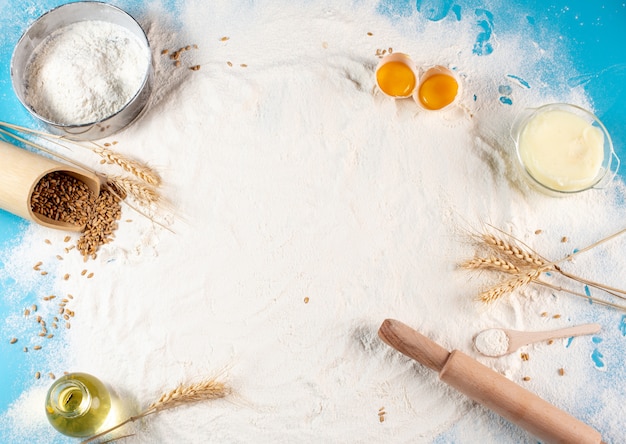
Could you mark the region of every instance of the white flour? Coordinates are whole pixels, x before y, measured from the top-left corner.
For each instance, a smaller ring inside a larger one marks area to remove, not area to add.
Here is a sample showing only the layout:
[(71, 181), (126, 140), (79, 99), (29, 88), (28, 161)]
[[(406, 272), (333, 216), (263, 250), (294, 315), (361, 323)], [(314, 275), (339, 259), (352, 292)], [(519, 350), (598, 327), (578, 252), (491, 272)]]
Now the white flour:
[(475, 338), (474, 345), (479, 352), (487, 356), (499, 356), (505, 353), (509, 346), (509, 339), (506, 333), (500, 329), (487, 329), (478, 334)]
[(26, 100), (38, 114), (55, 123), (70, 124), (81, 124), (94, 123), (120, 110), (139, 91), (147, 71), (150, 56), (137, 37), (121, 26), (103, 21), (88, 20), (66, 26), (56, 31), (43, 41), (35, 51), (25, 71), (27, 81)]
[[(117, 137), (117, 150), (148, 161), (162, 171), (166, 195), (177, 216), (170, 234), (126, 208), (115, 242), (102, 248), (97, 260), (86, 264), (72, 251), (60, 262), (53, 257), (63, 251), (63, 234), (33, 226), (23, 244), (13, 252), (4, 272), (37, 283), (31, 266), (41, 260), (55, 277), (55, 294), (74, 294), (72, 328), (41, 351), (48, 361), (29, 361), (34, 372), (85, 371), (107, 382), (133, 413), (151, 403), (165, 390), (224, 369), (236, 397), (166, 412), (124, 430), (136, 433), (126, 443), (376, 443), (537, 443), (531, 436), (500, 421), (440, 382), (435, 374), (394, 352), (377, 338), (376, 331), (385, 317), (398, 318), (450, 349), (461, 349), (567, 411), (579, 410), (580, 418), (603, 430), (607, 442), (619, 442), (619, 421), (601, 411), (580, 410), (603, 398), (626, 400), (623, 384), (603, 390), (589, 358), (593, 345), (588, 338), (577, 338), (570, 344), (537, 345), (524, 363), (517, 354), (485, 360), (471, 347), (473, 334), (495, 325), (532, 330), (553, 328), (594, 319), (613, 326), (615, 314), (581, 300), (532, 287), (488, 308), (473, 301), (485, 281), (454, 266), (474, 253), (467, 235), (487, 222), (510, 231), (549, 258), (559, 258), (621, 228), (622, 211), (613, 204), (624, 188), (621, 184), (560, 200), (531, 192), (520, 183), (511, 162), (513, 153), (508, 128), (518, 110), (556, 100), (588, 106), (583, 91), (558, 88), (574, 69), (545, 47), (538, 49), (520, 36), (499, 34), (492, 55), (480, 58), (471, 53), (478, 29), (472, 20), (429, 22), (418, 14), (389, 20), (377, 13), (376, 2), (356, 2), (357, 6), (332, 1), (186, 2), (179, 28), (164, 26), (165, 10), (154, 9), (145, 21), (157, 63), (154, 102), (142, 118)], [(456, 66), (464, 83), (462, 104), (472, 112), (455, 115), (423, 112), (410, 100), (393, 102), (374, 90), (375, 50), (389, 47), (412, 55), (419, 66), (439, 63)], [(50, 380), (37, 380), (1, 419), (12, 443), (49, 442), (52, 432), (39, 408)], [(619, 242), (563, 266), (581, 268), (593, 279), (604, 281), (626, 265)], [(176, 67), (159, 51), (176, 49), (194, 43), (200, 49), (186, 53), (184, 63), (201, 65), (199, 72)], [(601, 347), (607, 362), (624, 362), (607, 347), (620, 339), (612, 330)], [(498, 101), (499, 84), (511, 85), (511, 107)], [(525, 89), (508, 80), (510, 74), (524, 78), (533, 87)], [(541, 68), (547, 59), (554, 79), (546, 83)], [(83, 267), (96, 274), (91, 280), (79, 277)], [(558, 377), (557, 368), (566, 367), (566, 376)], [(603, 257), (611, 266), (597, 267)], [(21, 314), (11, 325), (22, 325)], [(384, 406), (385, 422), (378, 420)]]

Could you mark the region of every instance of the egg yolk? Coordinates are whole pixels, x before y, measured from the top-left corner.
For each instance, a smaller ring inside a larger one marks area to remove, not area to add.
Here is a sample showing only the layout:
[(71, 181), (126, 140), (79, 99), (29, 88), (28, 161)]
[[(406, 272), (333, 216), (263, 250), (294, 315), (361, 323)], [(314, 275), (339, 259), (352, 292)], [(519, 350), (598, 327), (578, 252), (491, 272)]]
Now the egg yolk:
[(402, 62), (396, 61), (391, 61), (381, 66), (376, 73), (376, 77), (379, 88), (386, 94), (393, 97), (406, 97), (410, 96), (415, 88), (416, 82), (416, 76), (409, 66)]
[(438, 110), (448, 105), (454, 101), (458, 91), (458, 83), (453, 77), (445, 74), (433, 74), (421, 83), (418, 93), (418, 98), (424, 107), (431, 110)]

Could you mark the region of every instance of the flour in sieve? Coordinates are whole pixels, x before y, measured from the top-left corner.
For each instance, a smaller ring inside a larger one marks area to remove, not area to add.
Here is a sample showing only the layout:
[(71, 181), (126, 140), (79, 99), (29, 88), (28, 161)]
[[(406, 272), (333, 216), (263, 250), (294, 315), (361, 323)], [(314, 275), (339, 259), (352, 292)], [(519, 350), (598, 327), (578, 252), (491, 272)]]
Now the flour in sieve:
[(149, 52), (134, 34), (119, 25), (97, 20), (89, 20), (68, 25), (54, 32), (37, 47), (26, 69), (26, 100), (38, 114), (50, 121), (63, 124), (85, 124), (99, 121), (123, 108), (140, 89), (150, 62)]

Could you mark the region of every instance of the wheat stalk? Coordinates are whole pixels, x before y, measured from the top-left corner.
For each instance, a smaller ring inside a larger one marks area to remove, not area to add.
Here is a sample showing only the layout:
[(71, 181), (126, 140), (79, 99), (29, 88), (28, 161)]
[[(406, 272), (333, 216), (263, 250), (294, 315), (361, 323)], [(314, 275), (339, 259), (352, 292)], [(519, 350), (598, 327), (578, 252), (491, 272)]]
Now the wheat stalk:
[[(544, 272), (549, 271), (556, 272), (567, 278), (603, 291), (618, 298), (626, 300), (626, 291), (592, 281), (562, 270), (558, 264), (572, 258), (576, 255), (591, 249), (626, 232), (625, 228), (555, 262), (549, 262), (530, 248), (526, 249), (518, 246), (517, 243), (524, 244), (517, 239), (513, 238), (515, 242), (510, 242), (491, 233), (485, 233), (480, 236), (481, 244), (496, 254), (488, 257), (476, 257), (464, 262), (460, 266), (466, 269), (482, 269), (514, 274), (515, 276), (480, 293), (476, 299), (488, 303), (498, 300), (499, 298), (533, 282), (558, 291), (562, 291), (585, 298), (600, 305), (610, 306), (626, 311), (626, 307), (579, 293), (569, 289), (552, 285), (537, 278)], [(494, 227), (497, 231), (504, 232)]]
[[(62, 136), (55, 135), (21, 126), (0, 121), (0, 126), (20, 132), (36, 136), (46, 141), (67, 149), (67, 144), (90, 150), (101, 157), (109, 163), (118, 165), (123, 169), (138, 178), (153, 186), (160, 186), (162, 181), (158, 173), (147, 165), (137, 160), (131, 159), (123, 155), (108, 148), (103, 147), (94, 142), (90, 142), (94, 147), (87, 146)], [(39, 146), (35, 147), (44, 151), (61, 158), (64, 158), (56, 153), (47, 151)], [(32, 146), (31, 143), (21, 138), (17, 139)], [(3, 131), (12, 137), (16, 138), (16, 134)]]
[(163, 393), (160, 398), (141, 413), (131, 417), (120, 423), (81, 442), (80, 444), (86, 444), (92, 442), (101, 437), (130, 423), (159, 412), (187, 404), (218, 399), (227, 396), (231, 391), (229, 387), (224, 383), (211, 378), (197, 383), (186, 385), (182, 384), (170, 391)]
[(539, 279), (537, 279), (533, 282), (551, 289), (555, 291), (565, 292), (570, 294), (576, 296), (583, 298), (596, 304), (615, 308), (619, 310), (626, 311), (626, 306), (624, 306), (600, 299), (593, 297), (583, 293), (577, 292), (573, 290), (559, 286), (554, 285)]

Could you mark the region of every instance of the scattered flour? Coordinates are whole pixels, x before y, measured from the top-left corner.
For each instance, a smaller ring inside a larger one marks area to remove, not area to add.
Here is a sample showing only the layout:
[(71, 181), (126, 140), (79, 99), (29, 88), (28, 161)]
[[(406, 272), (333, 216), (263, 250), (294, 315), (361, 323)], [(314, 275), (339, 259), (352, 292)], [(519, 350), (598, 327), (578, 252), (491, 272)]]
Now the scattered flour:
[(148, 53), (136, 36), (122, 26), (102, 21), (88, 20), (65, 26), (54, 32), (36, 48), (25, 70), (26, 87), (26, 100), (38, 114), (52, 122), (66, 124), (85, 124), (97, 122), (117, 112), (134, 97), (143, 83), (150, 61)]
[[(376, 331), (385, 317), (399, 318), (449, 349), (458, 349), (483, 360), (471, 347), (474, 333), (497, 324), (519, 329), (551, 328), (594, 318), (609, 326), (617, 315), (582, 300), (533, 288), (485, 308), (473, 301), (485, 281), (456, 269), (454, 264), (474, 254), (467, 235), (487, 222), (513, 233), (549, 258), (563, 256), (619, 229), (622, 211), (616, 204), (625, 189), (621, 183), (566, 199), (549, 198), (529, 190), (517, 177), (508, 130), (518, 110), (556, 100), (589, 106), (583, 90), (559, 88), (574, 69), (546, 48), (528, 44), (528, 35), (499, 34), (490, 56), (478, 57), (472, 51), (478, 29), (473, 18), (432, 22), (415, 13), (390, 19), (378, 14), (378, 1), (349, 4), (326, 1), (184, 2), (176, 15), (184, 26), (165, 26), (165, 10), (153, 5), (144, 19), (157, 62), (154, 102), (139, 121), (117, 136), (117, 149), (160, 168), (166, 185), (164, 193), (177, 215), (169, 233), (126, 208), (115, 242), (104, 247), (96, 260), (83, 265), (80, 255), (68, 254), (58, 268), (53, 292), (74, 294), (72, 327), (54, 347), (47, 347), (31, 366), (44, 372), (85, 371), (107, 382), (129, 410), (137, 412), (174, 386), (223, 371), (236, 394), (230, 399), (172, 410), (125, 429), (128, 443), (363, 442), (537, 443), (533, 438), (491, 415), (437, 380), (437, 375), (394, 352), (377, 338)], [(605, 387), (589, 360), (594, 344), (578, 337), (570, 344), (538, 345), (527, 363), (513, 355), (483, 361), (516, 382), (531, 374), (527, 387), (603, 431), (608, 442), (620, 442), (614, 419), (586, 407), (609, 396), (614, 407), (626, 401), (624, 384), (593, 392), (591, 387)], [(375, 50), (389, 47), (412, 55), (419, 65), (442, 64), (455, 66), (464, 82), (462, 103), (468, 112), (445, 114), (420, 112), (412, 101), (391, 101), (374, 89)], [(0, 420), (6, 443), (72, 442), (52, 433), (32, 404), (50, 381), (36, 381)], [(32, 225), (23, 245), (12, 251), (3, 273), (28, 281), (37, 260), (56, 254), (64, 235)], [(618, 243), (563, 266), (580, 267), (601, 281), (626, 265)], [(176, 69), (159, 51), (194, 43), (201, 49), (190, 54), (201, 70)], [(532, 88), (513, 87), (511, 106), (498, 101), (498, 87), (511, 73), (525, 79)], [(618, 333), (611, 332), (600, 346), (607, 362), (623, 362)], [(602, 257), (610, 258), (612, 267), (600, 269), (593, 266)], [(75, 278), (84, 267), (95, 273), (93, 279)], [(548, 60), (553, 78), (547, 81), (541, 68)], [(562, 314), (559, 318), (541, 317), (542, 312)], [(381, 424), (378, 414), (382, 406), (386, 414)]]

